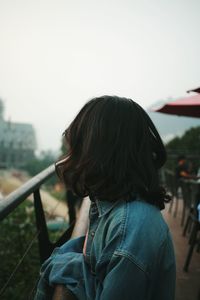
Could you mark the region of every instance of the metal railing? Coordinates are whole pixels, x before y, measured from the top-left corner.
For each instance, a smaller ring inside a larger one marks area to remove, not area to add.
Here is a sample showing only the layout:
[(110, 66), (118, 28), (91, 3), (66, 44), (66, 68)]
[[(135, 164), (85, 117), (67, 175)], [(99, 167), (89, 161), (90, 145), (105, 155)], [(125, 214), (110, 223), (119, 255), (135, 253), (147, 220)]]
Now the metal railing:
[[(16, 262), (16, 267), (11, 272), (3, 287), (0, 287), (0, 296), (3, 296), (6, 290), (9, 286), (11, 281), (18, 271), (19, 267), (26, 256), (30, 251), (32, 244), (35, 240), (38, 240), (39, 253), (40, 259), (40, 263), (44, 262), (50, 255), (55, 247), (58, 247), (71, 238), (74, 226), (74, 222), (70, 224), (66, 231), (60, 236), (56, 242), (50, 242), (49, 235), (45, 215), (41, 199), (41, 195), (40, 191), (43, 184), (50, 178), (55, 174), (55, 166), (51, 165), (18, 188), (0, 201), (0, 221), (3, 221), (10, 216), (12, 212), (22, 204), (29, 196), (33, 195), (33, 199), (34, 205), (35, 216), (36, 234), (32, 240), (29, 244), (25, 252), (22, 256), (18, 262)], [(19, 220), (19, 222), (23, 222), (23, 220)], [(9, 257), (6, 258), (9, 259)]]
[(27, 182), (3, 199), (0, 203), (0, 221), (4, 219), (8, 215), (18, 206), (29, 196), (33, 194), (35, 213), (37, 229), (38, 233), (39, 251), (40, 255), (41, 263), (47, 258), (48, 258), (54, 248), (60, 245), (64, 242), (69, 239), (72, 233), (74, 223), (64, 234), (57, 242), (53, 243), (50, 242), (43, 208), (40, 193), (40, 189), (43, 183), (44, 183), (51, 177), (55, 174), (55, 167), (56, 166), (52, 165), (47, 168), (35, 176)]

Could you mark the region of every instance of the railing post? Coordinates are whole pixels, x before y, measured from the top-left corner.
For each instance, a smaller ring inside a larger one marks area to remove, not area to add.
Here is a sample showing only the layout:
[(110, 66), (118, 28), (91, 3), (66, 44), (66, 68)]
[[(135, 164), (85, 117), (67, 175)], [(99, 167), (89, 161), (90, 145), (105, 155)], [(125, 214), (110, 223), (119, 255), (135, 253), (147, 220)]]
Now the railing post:
[(42, 264), (50, 255), (53, 249), (53, 245), (49, 240), (48, 230), (47, 227), (44, 212), (41, 200), (40, 193), (39, 189), (38, 189), (34, 191), (34, 203), (36, 220), (36, 224), (38, 233), (39, 251), (40, 255), (40, 260)]
[(196, 241), (199, 228), (200, 230), (200, 225), (198, 221), (196, 221), (194, 225), (194, 226), (191, 236), (192, 234), (192, 239), (191, 244), (189, 248), (187, 256), (185, 262), (183, 269), (186, 272), (188, 272), (188, 268), (190, 263), (190, 261), (192, 257), (193, 251), (196, 244)]

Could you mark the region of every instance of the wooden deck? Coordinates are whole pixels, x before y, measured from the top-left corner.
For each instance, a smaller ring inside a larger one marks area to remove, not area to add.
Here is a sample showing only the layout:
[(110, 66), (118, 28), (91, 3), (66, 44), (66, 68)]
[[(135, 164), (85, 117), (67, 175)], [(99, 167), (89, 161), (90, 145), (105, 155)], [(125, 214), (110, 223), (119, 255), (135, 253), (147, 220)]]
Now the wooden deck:
[(165, 219), (168, 224), (171, 231), (174, 243), (176, 257), (177, 269), (177, 275), (176, 296), (176, 300), (200, 300), (200, 253), (197, 253), (195, 248), (188, 271), (187, 273), (183, 271), (183, 268), (188, 249), (188, 237), (183, 237), (182, 234), (183, 229), (180, 225), (181, 221), (182, 200), (178, 200), (179, 204), (178, 212), (176, 218), (173, 217), (173, 209), (171, 214), (168, 212), (168, 208), (167, 206), (163, 213)]

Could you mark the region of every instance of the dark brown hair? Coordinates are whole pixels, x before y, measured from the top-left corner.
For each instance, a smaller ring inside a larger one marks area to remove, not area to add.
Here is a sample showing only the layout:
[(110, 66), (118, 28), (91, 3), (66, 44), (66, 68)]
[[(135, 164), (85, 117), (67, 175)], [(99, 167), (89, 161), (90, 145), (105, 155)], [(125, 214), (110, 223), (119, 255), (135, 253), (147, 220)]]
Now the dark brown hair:
[(67, 187), (80, 197), (84, 197), (88, 195), (92, 198), (96, 197), (100, 200), (115, 201), (120, 199), (133, 200), (137, 193), (147, 201), (157, 206), (161, 209), (164, 208), (164, 202), (169, 202), (169, 197), (163, 188), (159, 186), (158, 169), (162, 167), (166, 160), (166, 152), (161, 139), (154, 125), (146, 112), (137, 103), (130, 99), (113, 96), (102, 96), (91, 100), (85, 104), (64, 134), (69, 150), (66, 157), (56, 164), (57, 173), (65, 183)]

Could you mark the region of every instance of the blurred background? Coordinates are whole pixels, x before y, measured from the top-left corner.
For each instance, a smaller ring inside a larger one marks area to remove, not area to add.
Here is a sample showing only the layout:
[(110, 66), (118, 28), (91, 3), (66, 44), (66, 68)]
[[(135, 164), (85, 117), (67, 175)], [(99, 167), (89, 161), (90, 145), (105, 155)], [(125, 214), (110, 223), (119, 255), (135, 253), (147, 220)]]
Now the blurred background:
[[(139, 103), (149, 114), (161, 135), (166, 146), (168, 154), (167, 168), (174, 172), (178, 156), (184, 154), (189, 158), (193, 174), (197, 174), (200, 166), (200, 119), (196, 118), (164, 114), (155, 112), (156, 108), (174, 100), (187, 97), (187, 91), (200, 86), (200, 63), (198, 58), (200, 51), (200, 0), (151, 0), (103, 0), (99, 1), (93, 0), (28, 0), (0, 0), (0, 173), (0, 199), (7, 195), (54, 162), (66, 152), (62, 139), (62, 134), (85, 102), (94, 97), (106, 94), (128, 97)], [(54, 175), (43, 189), (44, 206), (51, 237), (56, 238), (56, 229), (63, 231), (70, 222), (65, 189)], [(33, 230), (30, 224), (34, 222), (32, 198), (28, 203), (15, 212), (15, 216), (4, 222), (2, 238), (0, 240), (0, 246), (5, 245), (5, 235), (7, 238), (7, 245), (11, 245), (14, 238), (22, 241), (29, 240), (25, 229)], [(27, 299), (30, 289), (25, 294), (26, 282), (22, 282), (15, 290), (11, 287), (7, 289), (6, 299)], [(35, 250), (27, 263), (29, 267), (23, 271), (27, 273), (31, 265), (35, 265), (32, 271), (32, 283), (38, 275), (39, 260)], [(185, 282), (197, 282), (199, 267), (194, 272), (194, 277), (185, 277), (181, 272), (179, 277), (181, 284), (177, 295), (182, 299), (181, 290)], [(0, 282), (4, 286), (5, 275), (10, 276), (10, 269), (14, 268), (14, 260), (8, 267), (5, 260), (0, 277)], [(16, 261), (16, 252), (21, 257), (20, 247), (5, 246), (10, 251), (1, 253), (12, 256)], [(23, 224), (18, 226), (19, 219), (24, 219)], [(22, 290), (25, 298), (18, 298)], [(183, 300), (194, 299), (189, 296)], [(10, 238), (8, 232), (14, 235)], [(19, 282), (24, 279), (19, 276)]]
[[(0, 0), (0, 97), (3, 101), (4, 109), (3, 119), (13, 123), (27, 123), (33, 126), (36, 137), (35, 148), (37, 152), (49, 150), (58, 151), (60, 147), (61, 134), (84, 103), (90, 98), (105, 94), (112, 94), (131, 98), (139, 103), (143, 108), (147, 109), (156, 103), (185, 96), (186, 90), (199, 86), (200, 71), (198, 57), (200, 50), (199, 19), (200, 4), (198, 0), (178, 0), (172, 1), (162, 0), (142, 1), (128, 0), (122, 1), (62, 0), (55, 1), (43, 0), (30, 1), (22, 0), (17, 1), (11, 0), (6, 1)], [(171, 129), (164, 129), (156, 122), (165, 141), (173, 137), (174, 133)], [(189, 120), (185, 126), (183, 119), (179, 123), (176, 133), (181, 134), (185, 128), (198, 122)]]

